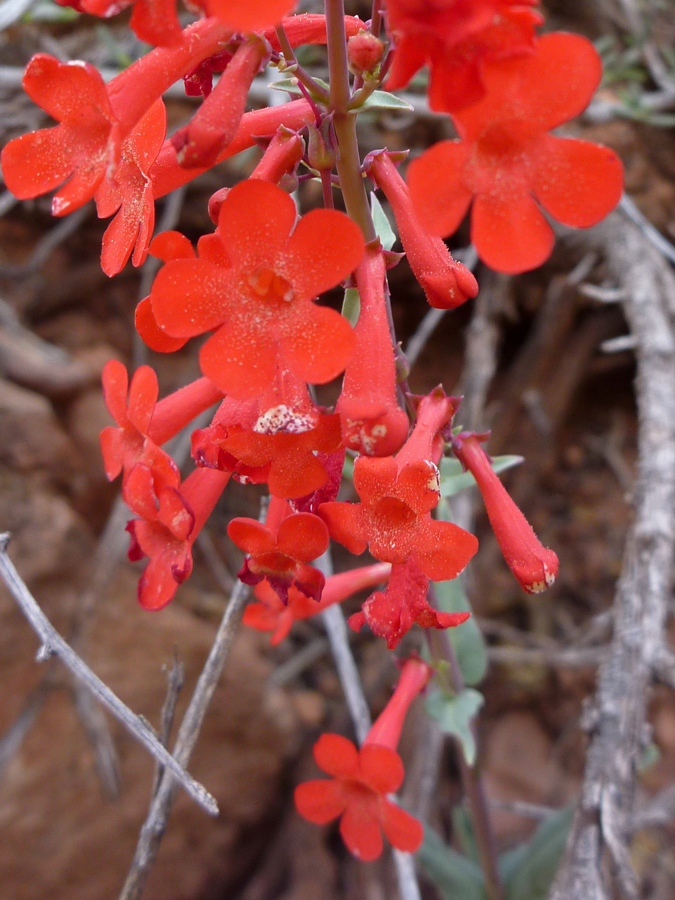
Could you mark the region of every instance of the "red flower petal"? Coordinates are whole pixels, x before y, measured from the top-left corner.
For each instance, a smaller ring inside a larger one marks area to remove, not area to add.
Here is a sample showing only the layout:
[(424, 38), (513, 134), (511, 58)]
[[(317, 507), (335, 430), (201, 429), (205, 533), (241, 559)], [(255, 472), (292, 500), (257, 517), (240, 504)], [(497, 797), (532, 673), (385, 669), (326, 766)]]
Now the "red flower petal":
[(260, 395), (272, 383), (277, 371), (277, 347), (274, 341), (265, 335), (255, 336), (255, 341), (250, 341), (250, 335), (228, 323), (220, 328), (202, 347), (200, 353), (200, 364), (203, 374), (214, 382), (223, 392), (241, 400), (251, 399)]
[(383, 794), (395, 793), (400, 787), (405, 775), (402, 761), (398, 753), (390, 748), (374, 744), (365, 743), (361, 748), (359, 755), (359, 770), (361, 779), (376, 792)]
[(533, 269), (542, 264), (550, 255), (554, 242), (554, 234), (531, 195), (525, 195), (504, 199), (483, 195), (476, 198), (472, 211), (471, 224), (471, 236), (480, 257), (489, 266), (497, 271), (512, 274), (516, 274)]
[(163, 559), (158, 557), (150, 560), (138, 583), (138, 599), (141, 606), (146, 610), (155, 611), (162, 609), (172, 600), (179, 584), (173, 577), (170, 570)]
[(457, 230), (468, 210), (472, 199), (472, 192), (463, 181), (464, 168), (469, 159), (470, 149), (464, 142), (452, 141), (444, 141), (436, 144), (411, 163), (408, 169), (408, 181), (411, 195), (416, 211), (422, 222), (433, 234), (447, 236), (453, 233)]
[(313, 384), (322, 384), (332, 380), (343, 371), (355, 348), (356, 339), (352, 328), (346, 318), (332, 309), (305, 304), (304, 314), (288, 324), (280, 349), (284, 358), (296, 374), (306, 381)]
[(103, 395), (107, 407), (117, 424), (121, 425), (127, 423), (127, 396), (129, 383), (127, 369), (119, 360), (111, 359), (105, 364), (102, 374)]
[(265, 526), (253, 519), (240, 517), (231, 520), (227, 529), (228, 535), (235, 544), (247, 554), (257, 555), (274, 551), (276, 543), (269, 529)]
[(138, 368), (132, 378), (129, 390), (128, 411), (128, 421), (134, 425), (141, 433), (147, 434), (159, 391), (157, 377), (153, 369), (145, 365)]
[(135, 313), (135, 326), (140, 336), (149, 348), (157, 352), (167, 353), (176, 351), (184, 346), (189, 338), (177, 338), (171, 337), (161, 330), (157, 324), (152, 310), (151, 299), (149, 296), (140, 301)]
[(359, 555), (365, 551), (368, 545), (365, 538), (360, 505), (340, 502), (323, 503), (319, 508), (319, 514), (324, 520), (328, 526), (331, 536), (346, 547), (352, 554)]
[(346, 805), (346, 799), (340, 784), (330, 780), (314, 780), (297, 786), (294, 793), (295, 805), (300, 815), (314, 824), (326, 824), (342, 814)]
[(288, 554), (304, 562), (310, 562), (323, 554), (329, 546), (329, 535), (327, 527), (321, 518), (310, 513), (297, 513), (284, 519), (279, 528), (277, 539), (277, 546), (280, 552)]
[(358, 778), (358, 762), (359, 754), (353, 743), (343, 736), (331, 733), (322, 735), (314, 746), (313, 751), (315, 760), (320, 769), (330, 775), (337, 778), (349, 779)]
[(221, 325), (229, 313), (230, 305), (229, 299), (230, 279), (229, 273), (207, 261), (194, 259), (179, 259), (168, 262), (158, 273), (153, 284), (151, 294), (152, 310), (158, 326), (172, 337), (187, 338), (212, 330)]
[(262, 266), (270, 266), (285, 246), (297, 217), (296, 207), (291, 197), (276, 185), (263, 181), (250, 179), (241, 182), (232, 188), (223, 202), (220, 209), (218, 230), (233, 266), (252, 272)]
[(57, 121), (83, 128), (83, 107), (87, 106), (97, 113), (99, 117), (112, 120), (112, 113), (104, 81), (97, 69), (89, 63), (78, 61), (64, 63), (48, 54), (40, 53), (31, 57), (23, 78), (23, 87), (32, 100)]
[(173, 46), (181, 40), (182, 32), (181, 25), (176, 10), (176, 0), (136, 0), (129, 25), (140, 40), (158, 46)]
[(356, 462), (354, 469), (354, 486), (360, 498), (368, 505), (384, 496), (394, 492), (398, 473), (398, 467), (393, 457), (371, 458), (361, 456)]
[(19, 199), (30, 199), (51, 191), (63, 183), (73, 170), (71, 148), (65, 145), (63, 127), (57, 126), (56, 128), (44, 129), (21, 136), (9, 142), (4, 148), (1, 155), (2, 172), (8, 189)]
[(285, 276), (293, 286), (298, 299), (311, 299), (331, 288), (348, 276), (360, 262), (365, 249), (361, 229), (344, 213), (334, 210), (314, 209), (301, 218), (289, 240), (283, 266), (279, 266), (279, 273)]
[(430, 520), (423, 532), (415, 543), (413, 557), (425, 575), (434, 581), (448, 580), (456, 577), (466, 566), (478, 549), (478, 542), (475, 536), (451, 523)]
[(374, 803), (366, 803), (365, 798), (360, 795), (351, 795), (340, 823), (340, 834), (351, 853), (359, 859), (366, 862), (374, 860), (381, 855), (383, 847), (380, 825), (374, 814)]
[(619, 203), (623, 188), (623, 168), (619, 159), (611, 149), (585, 141), (558, 138), (548, 134), (540, 146), (538, 160), (532, 183), (532, 189), (537, 199), (551, 216), (566, 225), (576, 227), (589, 227), (599, 222)]
[(403, 852), (414, 853), (419, 849), (424, 837), (424, 831), (420, 822), (406, 811), (387, 799), (383, 799), (380, 809), (380, 823), (389, 842), (395, 847)]
[(173, 259), (195, 259), (195, 252), (190, 240), (178, 231), (167, 231), (159, 234), (153, 239), (149, 247), (149, 254), (154, 257), (166, 262)]

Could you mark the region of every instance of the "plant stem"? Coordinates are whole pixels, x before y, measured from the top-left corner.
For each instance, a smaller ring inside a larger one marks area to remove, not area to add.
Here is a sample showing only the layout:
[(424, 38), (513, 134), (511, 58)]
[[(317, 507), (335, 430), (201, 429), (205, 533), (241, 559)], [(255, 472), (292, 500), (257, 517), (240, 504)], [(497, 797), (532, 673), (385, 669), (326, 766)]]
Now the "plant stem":
[(315, 81), (311, 76), (299, 63), (282, 24), (276, 27), (276, 33), (282, 52), (287, 64), (288, 69), (298, 81), (302, 85), (309, 91), (312, 96), (323, 103), (327, 103), (329, 98), (324, 88)]
[[(462, 782), (469, 810), (484, 878), (486, 892), (490, 900), (504, 900), (505, 895), (498, 869), (496, 846), (488, 811), (486, 799), (481, 780), (475, 768), (468, 764), (460, 746), (458, 755)], [(466, 688), (454, 649), (445, 631), (436, 631), (426, 630), (426, 634), (431, 655), (435, 662), (444, 661), (449, 665), (449, 670), (445, 674), (448, 685), (456, 694)]]
[(325, 0), (330, 87), (330, 108), (334, 113), (334, 126), (339, 148), (337, 167), (347, 213), (360, 227), (367, 243), (376, 240), (377, 236), (372, 220), (361, 169), (356, 131), (356, 116), (349, 114), (348, 109), (351, 97), (344, 20), (344, 0)]

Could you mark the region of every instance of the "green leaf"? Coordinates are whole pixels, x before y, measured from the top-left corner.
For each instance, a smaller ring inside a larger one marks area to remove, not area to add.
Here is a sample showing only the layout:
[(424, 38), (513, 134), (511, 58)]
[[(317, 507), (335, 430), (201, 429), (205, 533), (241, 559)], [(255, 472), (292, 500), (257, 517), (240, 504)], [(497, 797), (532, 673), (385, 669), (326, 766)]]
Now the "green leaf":
[[(440, 492), (442, 497), (450, 497), (469, 487), (475, 486), (476, 482), (471, 472), (463, 472), (461, 463), (457, 459), (448, 457), (441, 460), (440, 465), (441, 480), (440, 485)], [(506, 455), (491, 459), (492, 467), (497, 474), (523, 463), (523, 457), (512, 455)]]
[[(471, 617), (459, 627), (446, 630), (448, 637), (453, 646), (464, 681), (468, 685), (477, 685), (485, 676), (488, 664), (485, 642), (475, 618)], [(462, 577), (453, 580), (436, 583), (434, 589), (439, 611), (450, 613), (463, 612), (471, 612), (471, 606), (465, 591)]]
[(355, 113), (367, 110), (377, 109), (407, 111), (414, 111), (414, 107), (399, 97), (386, 91), (375, 90), (357, 109), (351, 111)]
[(387, 216), (375, 192), (371, 192), (370, 196), (373, 221), (377, 234), (384, 250), (390, 251), (397, 239), (397, 236), (393, 229)]
[(540, 824), (526, 848), (518, 865), (506, 884), (506, 900), (545, 900), (560, 863), (564, 850), (572, 819), (573, 811), (572, 807), (567, 807), (550, 815)]
[(342, 314), (354, 328), (358, 320), (360, 312), (360, 296), (357, 288), (347, 288), (345, 291), (342, 308)]
[[(276, 90), (283, 91), (295, 96), (304, 96), (298, 84), (297, 78), (293, 77), (283, 78), (272, 82), (268, 85), (271, 89)], [(315, 82), (327, 91), (330, 89), (328, 83), (319, 78), (314, 78)]]
[(476, 755), (476, 746), (471, 727), (471, 722), (484, 702), (483, 694), (472, 688), (466, 688), (455, 696), (451, 697), (439, 690), (432, 691), (427, 698), (425, 704), (428, 714), (437, 720), (441, 728), (445, 733), (454, 735), (461, 744), (465, 759), (470, 766), (474, 766)]
[(417, 859), (423, 871), (437, 886), (444, 900), (487, 900), (482, 873), (479, 866), (446, 845), (432, 829), (426, 826), (424, 841), (417, 854)]

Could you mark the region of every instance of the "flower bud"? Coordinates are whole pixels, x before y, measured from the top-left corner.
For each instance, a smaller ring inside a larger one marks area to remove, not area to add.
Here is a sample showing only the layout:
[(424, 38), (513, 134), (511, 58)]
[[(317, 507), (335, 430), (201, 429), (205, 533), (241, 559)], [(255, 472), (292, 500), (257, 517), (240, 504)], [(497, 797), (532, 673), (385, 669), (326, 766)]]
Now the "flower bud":
[(347, 46), (348, 61), (350, 70), (353, 74), (360, 75), (364, 73), (373, 71), (380, 62), (384, 53), (384, 43), (369, 31), (364, 30), (349, 38)]
[(505, 560), (523, 589), (529, 593), (541, 593), (555, 582), (558, 572), (558, 558), (556, 554), (542, 545), (529, 524), (504, 487), (490, 464), (489, 458), (479, 443), (485, 436), (462, 432), (453, 439), (452, 445), (455, 455), (463, 465), (474, 477), (482, 494), (490, 522)]

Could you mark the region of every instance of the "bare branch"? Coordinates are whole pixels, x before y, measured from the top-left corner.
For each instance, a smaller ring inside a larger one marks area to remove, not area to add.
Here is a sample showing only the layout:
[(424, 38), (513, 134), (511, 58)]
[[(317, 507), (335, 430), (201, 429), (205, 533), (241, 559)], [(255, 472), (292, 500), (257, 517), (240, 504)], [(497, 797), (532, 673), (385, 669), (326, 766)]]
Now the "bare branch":
[(628, 899), (637, 895), (636, 879), (630, 865), (627, 847), (633, 815), (637, 764), (644, 742), (647, 692), (656, 662), (661, 658), (665, 641), (664, 630), (675, 544), (675, 278), (667, 262), (645, 234), (616, 212), (602, 225), (589, 232), (583, 243), (603, 250), (611, 276), (626, 293), (624, 309), (637, 343), (637, 398), (639, 415), (638, 478), (635, 494), (635, 520), (627, 539), (623, 568), (614, 601), (615, 627), (608, 654), (600, 669), (598, 687), (589, 719), (591, 738), (580, 802), (574, 819), (564, 860), (550, 895), (550, 900), (584, 897), (605, 900), (614, 894), (603, 858), (608, 850), (618, 890)]
[(210, 793), (190, 776), (162, 745), (154, 734), (95, 674), (56, 631), (44, 614), (19, 575), (7, 553), (7, 548), (10, 538), (9, 534), (4, 533), (0, 535), (0, 574), (26, 617), (41, 641), (41, 646), (37, 655), (38, 661), (45, 661), (53, 655), (57, 656), (80, 682), (84, 683), (91, 692), (146, 748), (158, 761), (169, 769), (190, 796), (212, 815), (218, 815), (218, 805)]

